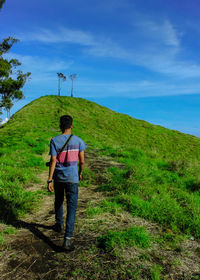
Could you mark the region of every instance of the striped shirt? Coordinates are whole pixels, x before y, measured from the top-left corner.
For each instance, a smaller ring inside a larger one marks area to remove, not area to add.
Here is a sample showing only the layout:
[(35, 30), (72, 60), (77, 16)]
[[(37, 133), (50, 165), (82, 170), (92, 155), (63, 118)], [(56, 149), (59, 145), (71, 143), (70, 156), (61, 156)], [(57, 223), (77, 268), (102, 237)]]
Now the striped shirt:
[(51, 139), (50, 144), (50, 153), (48, 153), (52, 156), (56, 156), (56, 165), (53, 178), (54, 180), (64, 182), (79, 183), (78, 168), (79, 153), (87, 148), (86, 147), (86, 146), (82, 139), (74, 135), (73, 135), (63, 151), (60, 154), (60, 151), (67, 140), (71, 134), (65, 135), (62, 134), (55, 137)]

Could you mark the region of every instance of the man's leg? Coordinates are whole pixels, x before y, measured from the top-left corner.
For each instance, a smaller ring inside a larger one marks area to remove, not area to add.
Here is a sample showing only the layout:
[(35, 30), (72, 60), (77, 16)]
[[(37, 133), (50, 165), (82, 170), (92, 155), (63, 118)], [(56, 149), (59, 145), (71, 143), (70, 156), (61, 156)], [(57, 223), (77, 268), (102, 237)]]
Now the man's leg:
[(64, 223), (63, 218), (63, 209), (64, 193), (64, 187), (63, 183), (59, 182), (54, 182), (54, 186), (55, 200), (54, 207), (55, 205), (55, 214), (56, 224), (58, 224), (62, 226), (62, 228)]
[(73, 234), (75, 219), (77, 206), (78, 196), (78, 183), (67, 183), (65, 188), (66, 194), (67, 210), (66, 225), (65, 238), (71, 238)]

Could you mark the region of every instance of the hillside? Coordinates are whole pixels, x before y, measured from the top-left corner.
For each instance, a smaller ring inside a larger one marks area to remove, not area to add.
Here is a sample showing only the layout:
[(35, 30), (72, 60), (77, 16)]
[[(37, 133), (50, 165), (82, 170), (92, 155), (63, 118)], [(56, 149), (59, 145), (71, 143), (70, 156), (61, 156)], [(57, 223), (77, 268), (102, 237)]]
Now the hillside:
[[(199, 257), (199, 251), (200, 225), (199, 221), (200, 211), (200, 179), (199, 175), (200, 163), (200, 138), (150, 124), (144, 121), (135, 119), (129, 116), (112, 111), (107, 108), (83, 99), (66, 97), (46, 96), (33, 101), (15, 114), (8, 123), (0, 127), (0, 158), (1, 162), (0, 179), (0, 213), (2, 223), (14, 225), (14, 221), (21, 218), (23, 214), (39, 206), (39, 202), (46, 193), (44, 189), (33, 190), (31, 186), (39, 183), (38, 175), (42, 172), (47, 174), (44, 157), (48, 151), (49, 140), (59, 133), (59, 117), (64, 114), (71, 114), (74, 119), (74, 126), (73, 133), (81, 137), (87, 144), (87, 158), (88, 162), (84, 172), (84, 179), (80, 186), (86, 189), (91, 185), (95, 186), (95, 192), (99, 192), (103, 198), (99, 201), (91, 200), (85, 209), (86, 223), (97, 222), (92, 225), (96, 228), (95, 250), (103, 250), (107, 257), (121, 263), (128, 262), (126, 269), (123, 274), (120, 265), (114, 276), (110, 273), (107, 279), (158, 279), (200, 279), (199, 271), (196, 270), (195, 263)], [(173, 266), (165, 255), (159, 256), (161, 250), (168, 251), (175, 259), (174, 252), (176, 252), (176, 259), (181, 259), (182, 263), (174, 264), (181, 267), (176, 276), (171, 270)], [(194, 258), (194, 263), (187, 263), (187, 242), (195, 242), (196, 252), (191, 244), (191, 253)], [(140, 259), (140, 264), (130, 259), (125, 253), (129, 249), (139, 252), (136, 257)], [(117, 227), (111, 223), (110, 227), (101, 225), (110, 223), (110, 218), (119, 219), (119, 213), (124, 217), (125, 223), (116, 222)], [(7, 231), (5, 226), (0, 240), (4, 249), (4, 241)], [(113, 267), (112, 262), (108, 268), (112, 271), (116, 270), (118, 266)], [(92, 279), (90, 274), (84, 277), (75, 279)], [(106, 279), (96, 275), (94, 279)], [(146, 265), (141, 266), (141, 257)], [(186, 278), (179, 278), (184, 273)], [(192, 266), (194, 271), (189, 271)], [(155, 252), (157, 247), (159, 252)]]

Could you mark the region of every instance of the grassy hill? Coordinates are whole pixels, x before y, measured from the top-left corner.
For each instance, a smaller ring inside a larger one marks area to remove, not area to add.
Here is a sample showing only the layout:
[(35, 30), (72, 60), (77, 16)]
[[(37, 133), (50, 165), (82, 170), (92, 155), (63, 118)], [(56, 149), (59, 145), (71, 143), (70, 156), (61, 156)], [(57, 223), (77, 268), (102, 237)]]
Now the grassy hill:
[(71, 114), (74, 119), (74, 128), (73, 133), (84, 139), (90, 149), (98, 149), (100, 154), (110, 156), (125, 164), (126, 168), (122, 170), (114, 167), (107, 171), (109, 180), (102, 188), (106, 191), (112, 191), (113, 199), (134, 214), (164, 224), (169, 224), (174, 228), (190, 233), (198, 237), (200, 236), (199, 214), (199, 194), (200, 180), (199, 176), (200, 158), (200, 139), (196, 137), (150, 124), (144, 121), (135, 119), (127, 115), (117, 113), (97, 104), (83, 99), (66, 97), (46, 96), (32, 102), (13, 115), (9, 122), (0, 128), (0, 155), (1, 159), (0, 190), (1, 205), (6, 205), (6, 209), (1, 206), (1, 217), (5, 221), (16, 216), (22, 211), (28, 210), (31, 206), (31, 202), (36, 195), (24, 192), (28, 183), (37, 181), (36, 173), (45, 168), (42, 154), (47, 151), (50, 138), (58, 134), (59, 118), (62, 114)]
[[(32, 102), (13, 115), (9, 122), (0, 128), (0, 216), (2, 222), (8, 223), (17, 218), (24, 213), (32, 209), (37, 202), (39, 197), (43, 195), (43, 190), (35, 192), (25, 190), (30, 184), (38, 181), (37, 175), (46, 168), (43, 156), (48, 150), (49, 140), (59, 133), (59, 117), (64, 114), (71, 114), (74, 119), (74, 127), (73, 134), (77, 134), (86, 142), (88, 147), (87, 151), (92, 152), (94, 156), (106, 156), (121, 164), (122, 169), (114, 165), (102, 171), (94, 172), (92, 166), (90, 170), (86, 167), (82, 185), (86, 186), (95, 179), (98, 186), (98, 190), (106, 193), (107, 199), (102, 202), (87, 209), (88, 215), (93, 216), (103, 212), (107, 212), (112, 214), (116, 211), (127, 211), (133, 216), (141, 217), (148, 221), (157, 223), (160, 228), (169, 230), (163, 235), (163, 240), (172, 241), (178, 236), (192, 236), (198, 240), (200, 236), (200, 179), (199, 175), (200, 165), (200, 139), (196, 137), (150, 124), (144, 121), (135, 119), (127, 115), (117, 113), (95, 103), (80, 98), (45, 96)], [(136, 244), (131, 239), (139, 239), (145, 248), (149, 241), (142, 228), (138, 237), (137, 230), (131, 228), (124, 230), (120, 229), (116, 232), (108, 232), (98, 240), (109, 251), (117, 245)]]

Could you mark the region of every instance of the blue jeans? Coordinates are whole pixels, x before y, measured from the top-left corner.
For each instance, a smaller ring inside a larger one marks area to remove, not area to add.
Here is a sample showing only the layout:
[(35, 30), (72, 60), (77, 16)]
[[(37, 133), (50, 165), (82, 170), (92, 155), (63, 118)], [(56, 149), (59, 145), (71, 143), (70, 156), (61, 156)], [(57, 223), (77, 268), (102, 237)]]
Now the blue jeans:
[(63, 215), (63, 210), (64, 192), (66, 196), (67, 211), (65, 237), (72, 237), (74, 228), (75, 219), (77, 206), (78, 198), (78, 183), (69, 183), (54, 181), (55, 202), (55, 213), (56, 223), (63, 225), (64, 224)]

